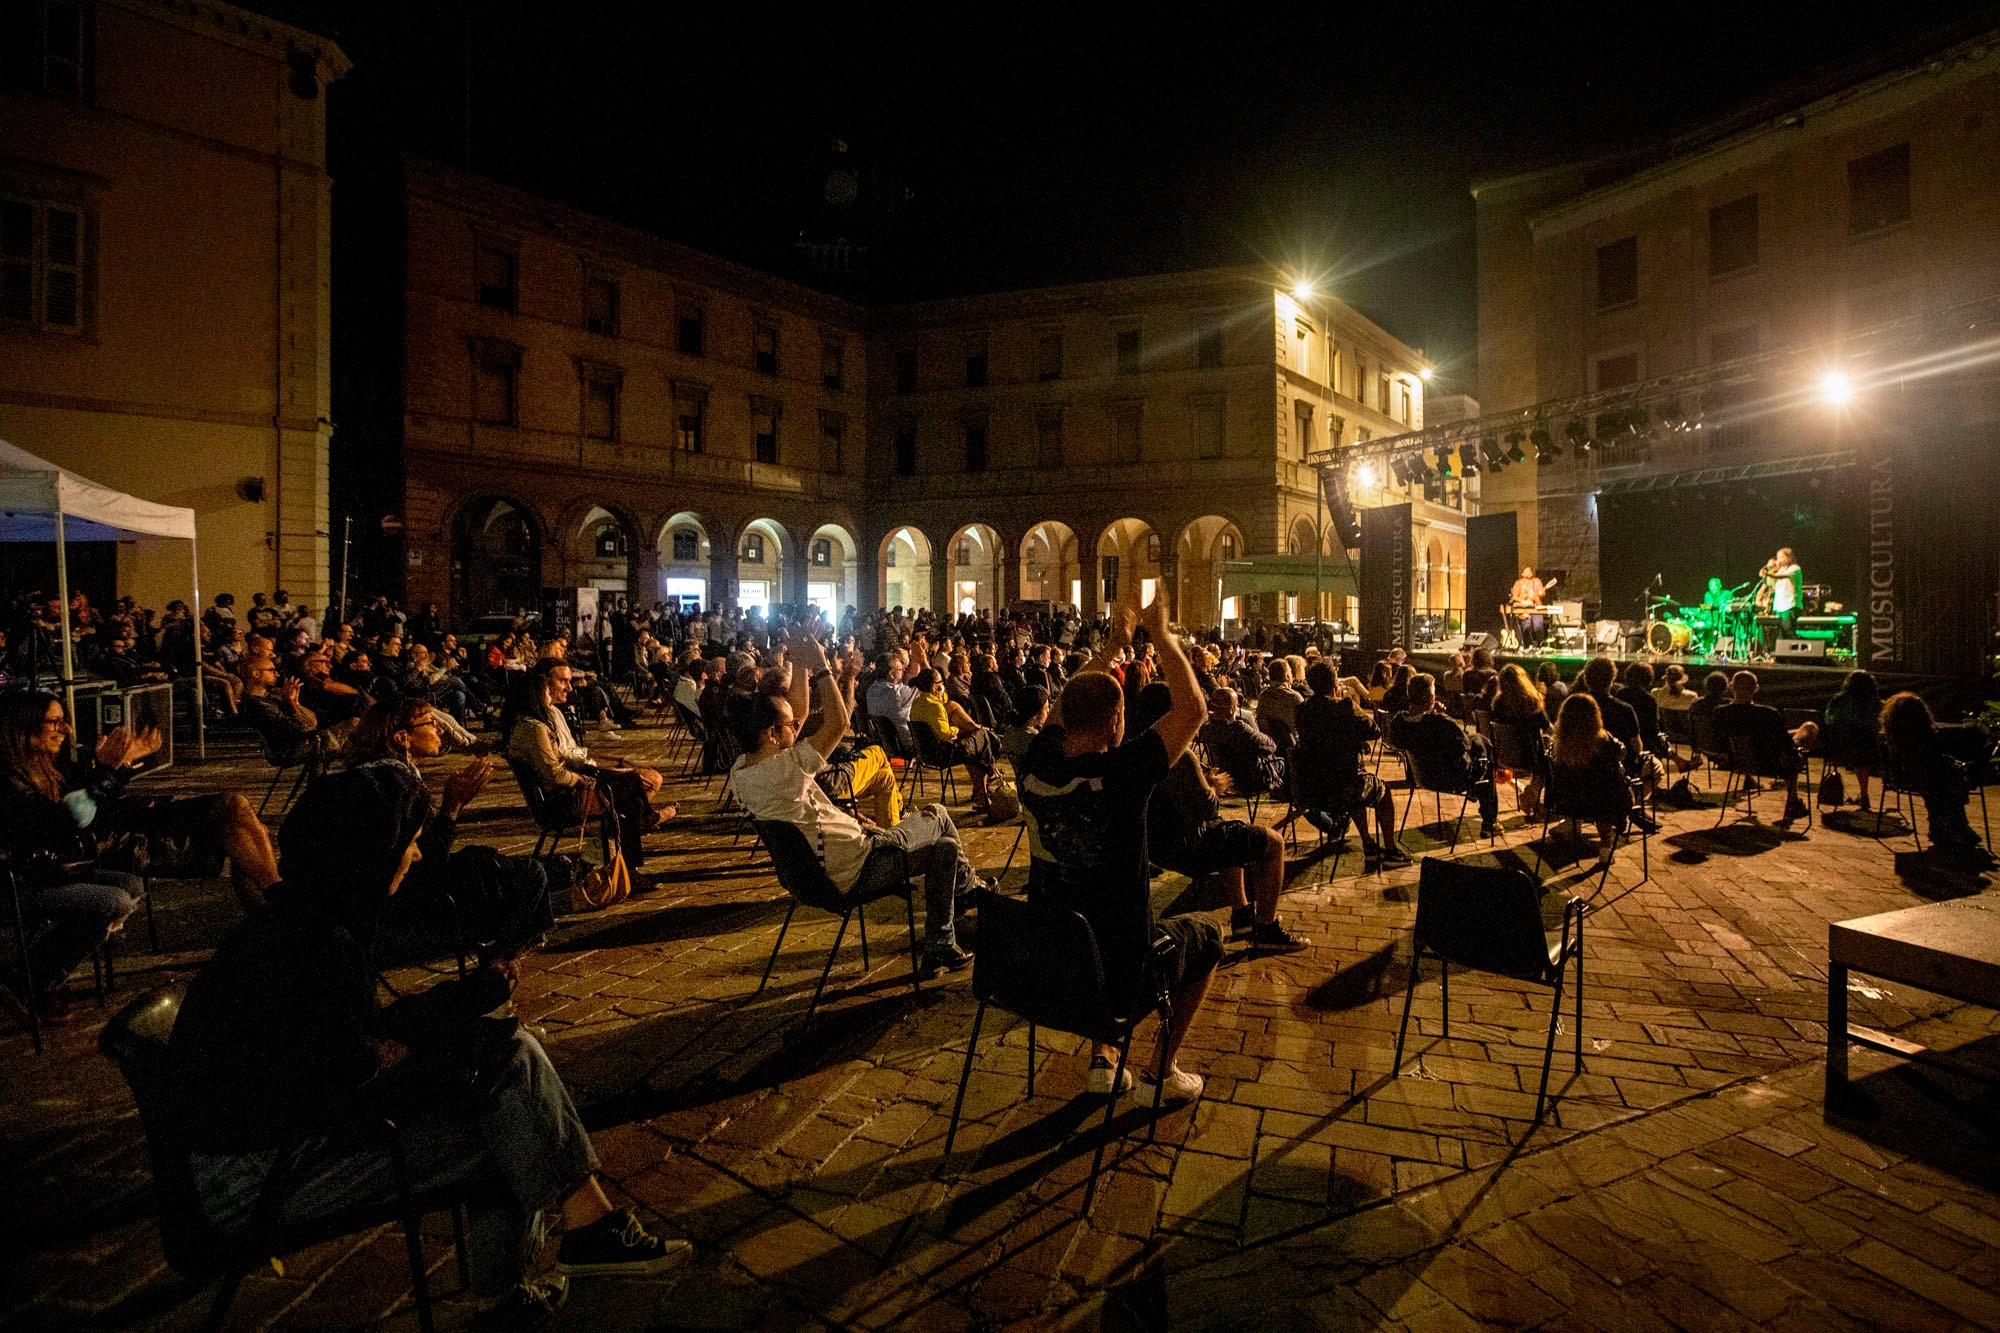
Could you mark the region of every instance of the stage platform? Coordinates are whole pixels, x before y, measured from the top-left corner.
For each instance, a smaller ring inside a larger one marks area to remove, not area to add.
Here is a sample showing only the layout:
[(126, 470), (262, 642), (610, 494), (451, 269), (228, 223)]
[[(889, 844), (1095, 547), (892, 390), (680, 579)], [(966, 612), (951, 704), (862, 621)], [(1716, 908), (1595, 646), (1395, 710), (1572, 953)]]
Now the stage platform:
[[(1711, 670), (1731, 675), (1746, 668), (1757, 675), (1760, 685), (1759, 701), (1779, 708), (1818, 709), (1840, 689), (1846, 675), (1857, 667), (1851, 662), (1820, 664), (1764, 662), (1723, 664), (1707, 658), (1640, 654), (1610, 654), (1622, 673), (1629, 662), (1644, 661), (1652, 665), (1658, 679), (1668, 664), (1678, 663), (1688, 671), (1692, 688), (1699, 692), (1701, 682)], [(1874, 672), (1883, 697), (1907, 689), (1922, 695), (1942, 721), (1956, 720), (1978, 709), (1983, 696), (1982, 682), (1975, 678), (1942, 677), (1892, 672)], [(1593, 654), (1563, 653), (1518, 653), (1502, 649), (1494, 652), (1495, 667), (1518, 663), (1532, 677), (1546, 661), (1556, 663), (1566, 682), (1574, 679)], [(1450, 666), (1451, 646), (1414, 650), (1410, 656), (1419, 669), (1439, 676)]]

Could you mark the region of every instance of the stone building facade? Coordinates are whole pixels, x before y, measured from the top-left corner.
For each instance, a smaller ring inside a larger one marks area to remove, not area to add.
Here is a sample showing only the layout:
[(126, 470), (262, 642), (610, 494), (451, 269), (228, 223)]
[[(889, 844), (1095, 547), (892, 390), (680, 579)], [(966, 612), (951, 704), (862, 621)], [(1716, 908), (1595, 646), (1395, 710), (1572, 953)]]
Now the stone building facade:
[[(1480, 396), (1486, 412), (1530, 407), (1790, 352), (1789, 365), (1755, 384), (1678, 398), (1666, 423), (1655, 403), (1644, 446), (1516, 465), (1485, 479), (1484, 506), (1518, 512), (1524, 554), (1569, 571), (1571, 594), (1596, 599), (1600, 590), (1600, 499), (1645, 489), (1679, 499), (1709, 479), (1829, 468), (1826, 486), (1850, 484), (1834, 474), (1855, 449), (1903, 429), (1885, 394), (1830, 412), (1811, 390), (1823, 374), (1881, 375), (1866, 346), (1886, 329), (1931, 325), (1971, 299), (2000, 295), (2000, 187), (1991, 167), (2000, 151), (2000, 30), (1907, 59), (1865, 80), (1801, 103), (1700, 127), (1666, 145), (1484, 183), (1476, 189), (1479, 276)], [(1727, 523), (1729, 514), (1708, 500), (1688, 509), (1687, 523)]]
[(1021, 597), (1100, 607), (1110, 595), (1166, 596), (1188, 624), (1312, 612), (1268, 589), (1224, 605), (1223, 561), (1328, 550), (1309, 452), (1422, 424), (1423, 358), (1334, 298), (1297, 298), (1260, 272), (1228, 269), (867, 309), (431, 162), (405, 161), (402, 457), (405, 589), (410, 602), (436, 601), (458, 620), (535, 604), (543, 589), (595, 586), (650, 600), (992, 609)]
[[(203, 586), (240, 592), (286, 586), (295, 603), (324, 607), (327, 593), (331, 182), (326, 171), (324, 87), (348, 71), (348, 59), (332, 41), (215, 0), (98, 0), (89, 4), (10, 4), (0, 108), (0, 437), (95, 480), (151, 500), (195, 509)], [(133, 593), (152, 606), (188, 594), (188, 554), (162, 542), (72, 553), (84, 587)]]

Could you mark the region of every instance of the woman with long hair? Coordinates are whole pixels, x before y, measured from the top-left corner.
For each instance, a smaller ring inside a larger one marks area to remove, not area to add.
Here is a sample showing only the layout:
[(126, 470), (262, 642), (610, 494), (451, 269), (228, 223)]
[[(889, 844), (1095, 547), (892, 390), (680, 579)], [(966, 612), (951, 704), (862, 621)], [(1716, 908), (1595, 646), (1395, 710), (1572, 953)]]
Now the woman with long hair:
[[(1541, 693), (1519, 665), (1510, 663), (1500, 670), (1491, 711), (1493, 720), (1524, 731), (1523, 740), (1532, 754), (1542, 754), (1551, 725)], [(1545, 776), (1541, 765), (1529, 770), (1526, 787), (1519, 792), (1517, 799), (1522, 814), (1529, 819), (1537, 817)]]
[(1966, 765), (1948, 753), (1929, 706), (1920, 695), (1905, 690), (1890, 697), (1881, 710), (1881, 729), (1888, 761), (1888, 771), (1897, 784), (1917, 792), (1924, 799), (1933, 842), (1942, 850), (1990, 861), (1968, 821), (1966, 810), (1971, 785)]
[(1613, 858), (1616, 839), (1630, 813), (1631, 797), (1624, 770), (1624, 746), (1604, 726), (1599, 703), (1588, 692), (1578, 691), (1564, 700), (1554, 726), (1550, 750), (1549, 811), (1567, 820), (1573, 833), (1583, 818), (1595, 823), (1599, 840), (1599, 865), (1608, 864)]
[(1848, 674), (1840, 691), (1826, 705), (1819, 742), (1822, 759), (1854, 771), (1858, 785), (1858, 809), (1870, 811), (1869, 788), (1873, 773), (1880, 767), (1882, 752), (1881, 728), (1883, 707), (1877, 683), (1869, 672), (1858, 670)]

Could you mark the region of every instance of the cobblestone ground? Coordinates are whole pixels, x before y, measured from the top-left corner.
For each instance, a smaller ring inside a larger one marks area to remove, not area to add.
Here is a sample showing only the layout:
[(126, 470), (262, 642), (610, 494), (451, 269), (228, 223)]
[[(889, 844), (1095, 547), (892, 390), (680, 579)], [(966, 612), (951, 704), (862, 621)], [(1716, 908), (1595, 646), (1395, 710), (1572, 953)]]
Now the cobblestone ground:
[[(1121, 1103), (1093, 1210), (1079, 1216), (1092, 1151), (1107, 1134), (1075, 1041), (1044, 1032), (1029, 1097), (1026, 1028), (989, 1015), (952, 1160), (941, 1152), (974, 1007), (966, 973), (910, 996), (900, 904), (878, 904), (865, 976), (851, 934), (811, 1034), (794, 1037), (835, 928), (830, 917), (801, 911), (763, 993), (757, 985), (787, 903), (765, 860), (699, 781), (674, 781), (682, 816), (656, 842), (663, 889), (604, 915), (568, 918), (527, 967), (516, 1005), (577, 1091), (615, 1191), (697, 1243), (698, 1258), (666, 1281), (579, 1281), (557, 1328), (1178, 1327), (1935, 1327), (2000, 1326), (1999, 1100), (1980, 1084), (1856, 1053), (1860, 1101), (1832, 1119), (1822, 1114), (1826, 923), (1983, 889), (1984, 881), (1939, 868), (1850, 811), (1799, 835), (1702, 811), (1676, 812), (1650, 846), (1650, 880), (1624, 851), (1588, 923), (1583, 1072), (1557, 1043), (1560, 1122), (1532, 1123), (1548, 992), (1501, 979), (1460, 974), (1444, 1040), (1435, 970), (1420, 979), (1402, 1076), (1391, 1066), (1408, 973), (1417, 870), (1365, 876), (1357, 856), (1296, 858), (1284, 913), (1315, 945), (1285, 958), (1228, 957), (1182, 1063), (1208, 1077), (1205, 1097), (1156, 1121)], [(153, 1222), (142, 1133), (127, 1092), (95, 1047), (95, 1014), (32, 1054), (24, 1035), (0, 1036), (0, 1321), (9, 1326), (194, 1327), (208, 1302), (165, 1268)], [(231, 1322), (296, 1328), (415, 1327), (400, 1233), (386, 1229), (296, 1254), (245, 1282)], [(237, 912), (220, 882), (166, 881), (156, 887), (158, 952), (139, 921), (123, 941), (115, 1005), (145, 987), (182, 983)], [(2000, 1028), (1994, 1015), (1857, 976), (1854, 1018), (1994, 1067)], [(525, 851), (533, 834), (504, 776), (464, 820), (462, 838)], [(244, 744), (220, 742), (214, 759), (151, 780), (164, 787), (261, 786), (269, 772)], [(1537, 832), (1509, 813), (1498, 844), (1461, 842), (1461, 856), (1532, 867)], [(595, 739), (598, 749), (658, 761), (669, 735), (649, 728)], [(445, 1218), (426, 1223), (434, 1290), (456, 1289)], [(1017, 830), (971, 828), (974, 861), (997, 870)], [(1545, 868), (1552, 902), (1595, 885), (1580, 865)], [(1198, 906), (1183, 879), (1157, 882), (1160, 905)], [(440, 1325), (464, 1326), (471, 1302), (445, 1298)], [(1434, 823), (1405, 833), (1412, 850), (1449, 837)]]

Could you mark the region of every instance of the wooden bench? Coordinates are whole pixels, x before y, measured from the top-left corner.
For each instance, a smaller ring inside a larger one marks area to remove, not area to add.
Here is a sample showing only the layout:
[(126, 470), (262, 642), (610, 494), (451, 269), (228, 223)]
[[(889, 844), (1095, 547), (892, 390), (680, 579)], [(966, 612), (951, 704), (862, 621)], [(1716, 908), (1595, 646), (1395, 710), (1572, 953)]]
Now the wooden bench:
[(2000, 1008), (2000, 891), (1830, 924), (1829, 928), (1827, 1100), (1847, 1088), (1849, 1043), (1919, 1061), (1942, 1065), (1922, 1047), (1878, 1030), (1848, 1024), (1848, 976), (1850, 969), (1987, 1008)]

